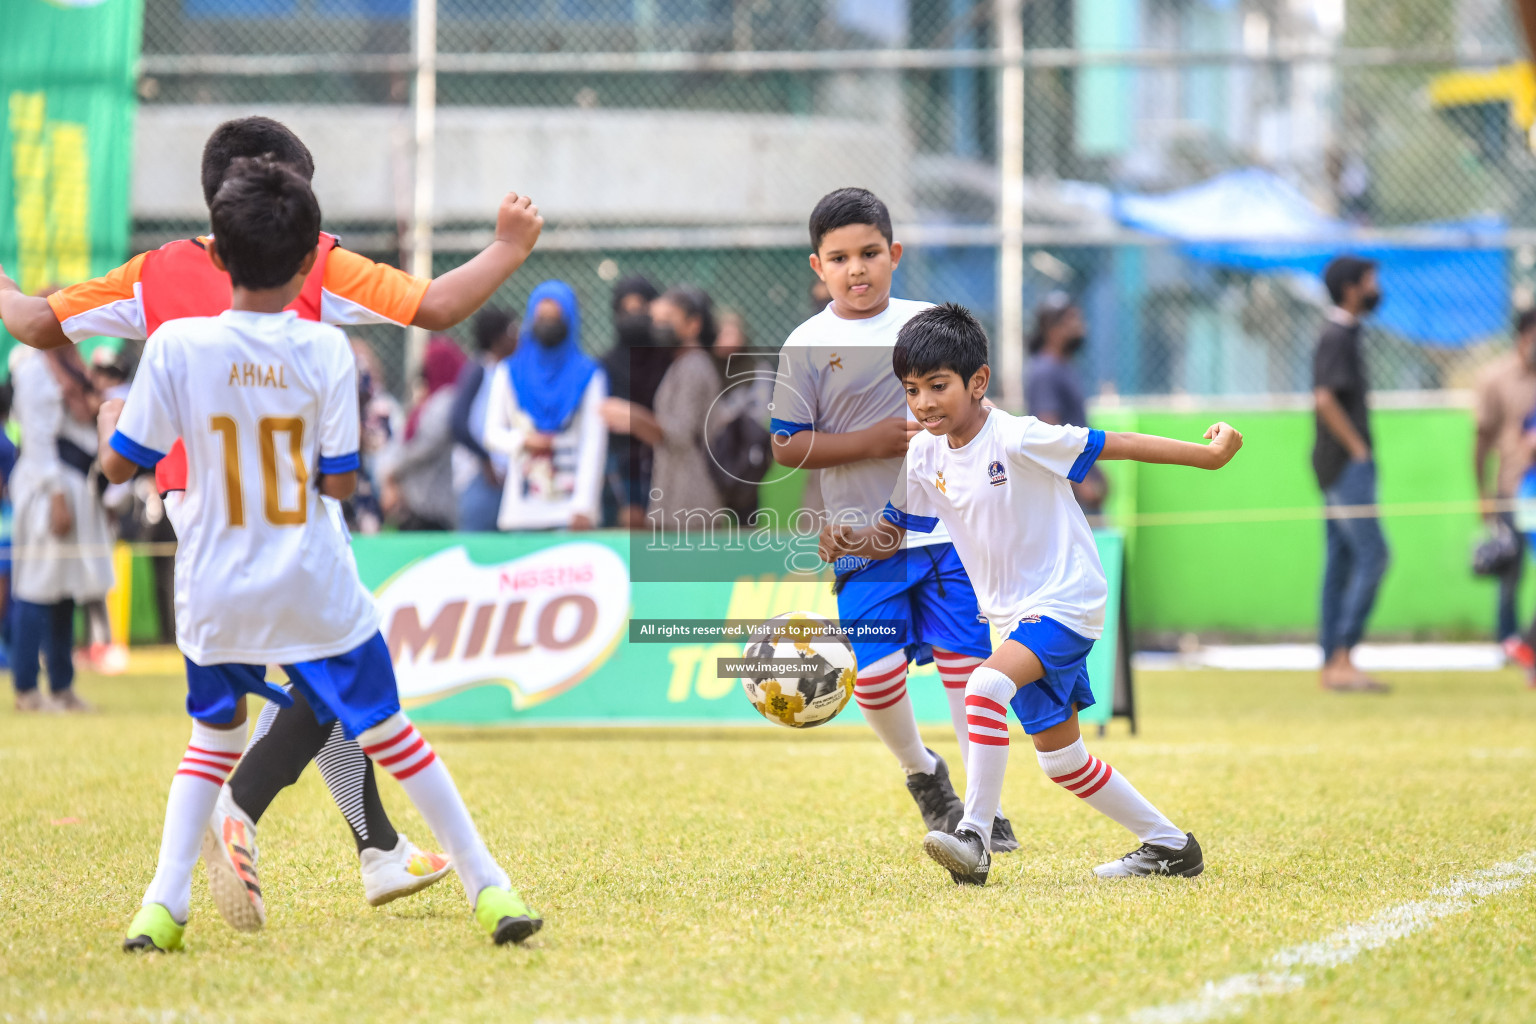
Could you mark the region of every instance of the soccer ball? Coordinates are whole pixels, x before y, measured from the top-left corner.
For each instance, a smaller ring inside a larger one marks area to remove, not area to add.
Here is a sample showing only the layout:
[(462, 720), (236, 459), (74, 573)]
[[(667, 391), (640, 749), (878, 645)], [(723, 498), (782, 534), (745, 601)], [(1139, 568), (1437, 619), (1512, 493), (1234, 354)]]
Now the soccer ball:
[(788, 671), (743, 677), (743, 688), (754, 707), (770, 722), (792, 728), (810, 728), (828, 722), (844, 709), (853, 694), (857, 668), (855, 655), (847, 638), (833, 630), (831, 621), (810, 612), (797, 611), (776, 616), (755, 628), (744, 652), (747, 659), (794, 659), (798, 664)]

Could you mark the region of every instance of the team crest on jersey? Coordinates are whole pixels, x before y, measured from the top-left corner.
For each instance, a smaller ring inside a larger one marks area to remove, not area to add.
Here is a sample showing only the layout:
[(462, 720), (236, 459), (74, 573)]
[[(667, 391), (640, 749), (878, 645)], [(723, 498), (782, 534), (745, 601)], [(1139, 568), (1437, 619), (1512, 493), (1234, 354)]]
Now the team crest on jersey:
[(947, 488), (943, 472), (938, 470), (934, 483), (935, 488), (942, 493), (947, 494)]
[(841, 357), (835, 352), (830, 354), (828, 364), (829, 369), (842, 369), (843, 367)]
[(989, 465), (988, 470), (988, 474), (991, 485), (996, 486), (1005, 484), (1007, 479), (1005, 471), (1001, 462), (993, 460)]

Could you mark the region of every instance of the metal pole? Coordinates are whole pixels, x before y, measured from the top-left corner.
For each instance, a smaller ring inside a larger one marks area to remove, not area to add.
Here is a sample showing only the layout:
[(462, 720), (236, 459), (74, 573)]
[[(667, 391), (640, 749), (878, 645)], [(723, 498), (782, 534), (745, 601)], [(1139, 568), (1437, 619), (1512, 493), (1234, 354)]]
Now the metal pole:
[[(413, 105), (415, 162), (411, 236), (411, 274), (424, 278), (432, 277), (435, 174), (435, 128), (437, 29), (437, 0), (415, 0), (414, 31), (415, 83)], [(421, 365), (427, 337), (424, 329), (413, 327), (407, 331), (406, 372), (407, 392)]]
[(998, 73), (998, 157), (1000, 180), (998, 212), (999, 248), (997, 286), (997, 332), (994, 343), (997, 354), (997, 376), (1001, 378), (993, 389), (1006, 409), (1023, 410), (1024, 267), (1024, 110), (1025, 88), (1024, 69), (1020, 61), (1023, 51), (1021, 0), (994, 0), (996, 39), (1003, 65)]

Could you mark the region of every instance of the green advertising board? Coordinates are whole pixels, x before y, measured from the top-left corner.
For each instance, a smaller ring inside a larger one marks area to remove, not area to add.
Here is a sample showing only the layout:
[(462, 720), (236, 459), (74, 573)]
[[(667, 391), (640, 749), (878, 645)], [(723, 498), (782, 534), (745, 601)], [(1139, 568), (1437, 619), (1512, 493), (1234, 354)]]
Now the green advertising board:
[[(354, 550), (362, 579), (376, 594), (405, 704), (420, 721), (511, 724), (764, 724), (734, 678), (719, 678), (716, 659), (741, 656), (742, 643), (696, 642), (660, 633), (639, 636), (641, 626), (697, 620), (762, 620), (788, 611), (810, 611), (836, 620), (836, 600), (826, 579), (786, 572), (710, 573), (707, 580), (631, 578), (636, 561), (647, 566), (654, 552), (632, 559), (632, 535), (618, 530), (582, 534), (391, 534), (355, 538)], [(1118, 533), (1100, 532), (1097, 539), (1111, 588), (1105, 635), (1090, 655), (1089, 668), (1098, 704), (1082, 714), (1084, 722), (1105, 723), (1115, 705), (1120, 640), (1123, 545)], [(949, 723), (948, 705), (935, 670), (930, 665), (914, 673), (909, 690), (920, 722)], [(850, 704), (839, 721), (856, 721), (857, 704)], [(1120, 706), (1124, 706), (1129, 680), (1121, 676)], [(730, 558), (724, 553), (710, 556), (717, 569)]]
[[(50, 285), (69, 284), (108, 272), (125, 258), (128, 244), (136, 67), (140, 50), (144, 0), (0, 0), (0, 215), (0, 263), (28, 294)], [(0, 349), (8, 350), (13, 342), (0, 327)]]

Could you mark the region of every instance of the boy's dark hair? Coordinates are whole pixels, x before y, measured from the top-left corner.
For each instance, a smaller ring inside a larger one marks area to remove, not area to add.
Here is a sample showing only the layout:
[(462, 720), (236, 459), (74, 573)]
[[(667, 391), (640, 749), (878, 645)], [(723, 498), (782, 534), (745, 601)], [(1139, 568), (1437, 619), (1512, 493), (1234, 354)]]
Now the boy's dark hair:
[(955, 303), (946, 303), (926, 309), (912, 317), (899, 331), (893, 353), (893, 370), (898, 380), (922, 377), (940, 370), (953, 370), (967, 383), (988, 362), (989, 342), (984, 328), (969, 310)]
[(214, 198), (237, 158), (265, 156), (288, 165), (307, 182), (313, 179), (314, 167), (312, 155), (303, 142), (283, 124), (265, 116), (252, 116), (226, 121), (219, 125), (208, 138), (204, 147), (201, 165), (201, 181), (206, 203), (211, 207)]
[(686, 316), (700, 318), (700, 329), (699, 344), (706, 348), (712, 347), (718, 334), (718, 329), (713, 310), (713, 303), (708, 294), (698, 287), (690, 285), (677, 285), (669, 288), (661, 297), (682, 310)]
[(307, 181), (287, 165), (262, 157), (236, 158), (231, 165), (230, 172), (209, 205), (216, 248), (234, 285), (258, 290), (283, 286), (297, 274), (306, 256), (316, 250), (321, 222), (320, 209)]
[(488, 352), (511, 331), (514, 320), (513, 316), (505, 310), (492, 307), (482, 308), (475, 316), (472, 325), (476, 352), (484, 353)]
[(885, 204), (871, 192), (863, 188), (847, 187), (828, 193), (815, 206), (809, 219), (809, 228), (813, 251), (818, 251), (825, 235), (836, 229), (851, 225), (862, 224), (875, 226), (889, 245), (893, 238), (890, 214)]
[(1324, 270), (1323, 279), (1331, 300), (1336, 304), (1341, 303), (1348, 288), (1358, 285), (1368, 273), (1376, 269), (1378, 265), (1373, 261), (1350, 255), (1341, 255), (1330, 261)]
[(1516, 336), (1521, 336), (1536, 326), (1536, 307), (1521, 310), (1517, 315), (1514, 322), (1514, 332)]

